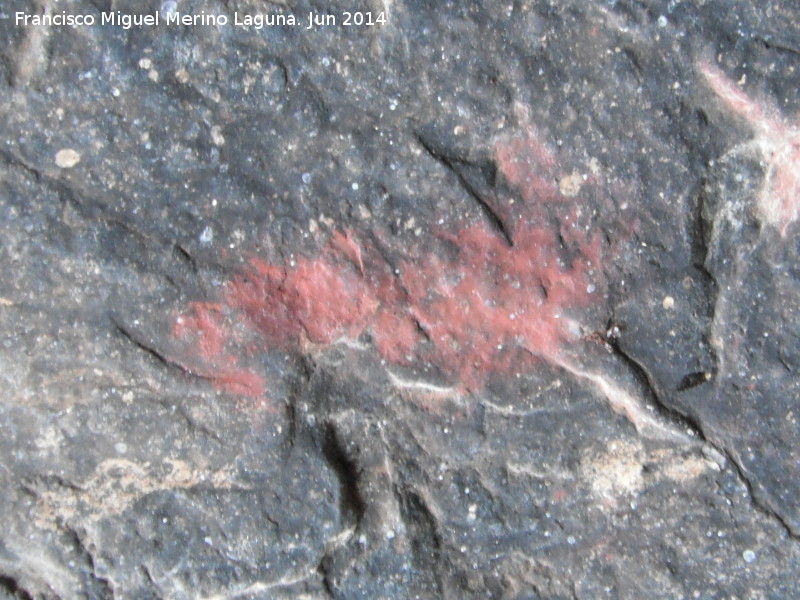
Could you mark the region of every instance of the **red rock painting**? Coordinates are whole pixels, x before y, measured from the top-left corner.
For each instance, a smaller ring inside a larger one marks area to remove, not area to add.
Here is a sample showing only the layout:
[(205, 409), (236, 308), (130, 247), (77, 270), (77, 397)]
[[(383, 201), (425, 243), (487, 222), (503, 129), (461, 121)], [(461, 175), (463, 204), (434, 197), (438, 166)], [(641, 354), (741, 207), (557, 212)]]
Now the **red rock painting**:
[[(601, 265), (602, 249), (599, 235), (591, 231), (579, 197), (567, 197), (558, 191), (554, 158), (531, 132), (496, 143), (495, 157), (499, 172), (524, 206), (513, 226), (513, 245), (493, 226), (485, 222), (467, 223), (450, 231), (440, 230), (434, 233), (447, 252), (431, 252), (421, 245), (388, 244), (380, 232), (365, 236), (353, 231), (333, 232), (317, 255), (275, 265), (253, 256), (246, 267), (231, 277), (217, 303), (195, 302), (176, 321), (173, 332), (187, 351), (181, 362), (209, 379), (219, 388), (238, 395), (258, 397), (268, 393), (269, 383), (246, 366), (257, 353), (302, 351), (310, 345), (323, 346), (346, 340), (368, 339), (388, 368), (432, 368), (451, 385), (463, 391), (479, 389), (491, 375), (517, 373), (542, 359), (563, 366), (562, 350), (583, 340), (577, 320), (583, 307), (603, 301), (605, 285)], [(385, 256), (396, 256), (391, 266)], [(512, 213), (499, 211), (505, 220)]]
[(701, 62), (697, 68), (709, 86), (733, 115), (745, 121), (754, 134), (752, 140), (740, 149), (758, 153), (766, 165), (766, 172), (757, 200), (757, 210), (762, 223), (773, 226), (785, 237), (789, 226), (800, 217), (800, 123), (786, 119), (775, 106), (767, 102), (758, 102), (747, 95), (715, 65), (709, 62)]

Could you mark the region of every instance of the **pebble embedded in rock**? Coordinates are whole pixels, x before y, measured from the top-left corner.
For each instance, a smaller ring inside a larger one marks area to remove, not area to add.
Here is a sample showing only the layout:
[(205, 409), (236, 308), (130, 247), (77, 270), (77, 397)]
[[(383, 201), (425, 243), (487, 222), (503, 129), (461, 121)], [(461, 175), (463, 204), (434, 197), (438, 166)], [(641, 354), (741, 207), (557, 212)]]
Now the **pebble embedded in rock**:
[(81, 158), (80, 154), (75, 150), (68, 147), (57, 152), (55, 156), (55, 163), (59, 168), (68, 169), (74, 167), (80, 162)]

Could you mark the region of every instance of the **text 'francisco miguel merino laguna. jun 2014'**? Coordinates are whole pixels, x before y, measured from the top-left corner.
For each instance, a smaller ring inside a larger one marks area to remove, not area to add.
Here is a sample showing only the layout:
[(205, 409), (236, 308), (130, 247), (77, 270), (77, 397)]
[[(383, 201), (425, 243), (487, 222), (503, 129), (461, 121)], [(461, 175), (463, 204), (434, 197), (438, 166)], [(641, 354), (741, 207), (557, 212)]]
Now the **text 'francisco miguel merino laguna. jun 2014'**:
[(283, 12), (248, 14), (234, 12), (233, 16), (202, 12), (194, 14), (175, 12), (156, 12), (145, 14), (129, 14), (118, 11), (103, 12), (98, 15), (92, 14), (75, 14), (64, 11), (56, 13), (34, 14), (18, 11), (15, 15), (15, 26), (74, 27), (90, 27), (96, 25), (118, 27), (128, 30), (134, 27), (181, 26), (225, 26), (229, 25), (253, 29), (278, 26), (293, 27), (301, 26), (307, 29), (326, 26), (382, 26), (387, 22), (384, 12), (359, 11), (353, 12), (344, 11), (338, 14), (310, 12), (302, 17)]

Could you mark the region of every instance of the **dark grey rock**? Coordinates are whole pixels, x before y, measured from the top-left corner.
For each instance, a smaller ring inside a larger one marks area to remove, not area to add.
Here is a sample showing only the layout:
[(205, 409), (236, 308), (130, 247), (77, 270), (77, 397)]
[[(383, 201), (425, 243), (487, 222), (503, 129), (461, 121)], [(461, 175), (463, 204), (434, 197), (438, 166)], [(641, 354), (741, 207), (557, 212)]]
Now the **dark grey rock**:
[[(0, 598), (789, 598), (799, 596), (798, 327), (797, 160), (798, 10), (788, 2), (708, 4), (683, 2), (380, 3), (134, 2), (1, 3), (3, 39), (0, 136), (0, 500), (5, 526), (0, 536)], [(308, 31), (302, 26), (17, 27), (14, 12), (73, 14), (232, 13), (336, 14), (340, 24)], [(541, 320), (495, 351), (491, 316), (461, 321), (461, 308), (494, 311), (511, 297)], [(520, 255), (527, 234), (561, 265), (550, 270)], [(342, 26), (343, 11), (385, 12), (385, 25)], [(539, 283), (525, 297), (502, 291), (516, 268)], [(415, 297), (410, 275), (429, 277), (441, 266), (441, 289)], [(447, 315), (430, 318), (448, 283), (456, 300)], [(482, 304), (456, 290), (472, 276)], [(409, 359), (390, 353), (416, 335)], [(253, 307), (231, 294), (256, 289)], [(462, 264), (472, 243), (482, 263)], [(431, 332), (455, 331), (447, 347)]]

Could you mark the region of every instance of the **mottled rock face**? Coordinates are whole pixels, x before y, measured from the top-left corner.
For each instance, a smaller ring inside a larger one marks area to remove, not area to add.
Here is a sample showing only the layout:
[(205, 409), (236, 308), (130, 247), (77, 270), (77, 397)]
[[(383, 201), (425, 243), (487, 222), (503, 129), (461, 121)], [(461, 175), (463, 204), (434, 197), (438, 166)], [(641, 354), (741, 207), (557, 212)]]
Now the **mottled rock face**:
[(753, 131), (754, 137), (749, 142), (738, 147), (739, 151), (752, 153), (764, 162), (766, 166), (755, 202), (755, 209), (763, 225), (777, 228), (784, 238), (800, 214), (800, 137), (800, 126), (784, 117), (778, 109), (768, 102), (758, 103), (751, 98), (717, 67), (707, 62), (701, 62), (698, 69), (710, 87), (734, 117), (744, 120)]
[[(392, 598), (799, 598), (799, 442), (800, 266), (798, 259), (798, 10), (792, 3), (700, 2), (416, 2), (353, 3), (75, 0), (69, 3), (19, 2), (0, 23), (5, 44), (0, 66), (0, 265), (0, 484), (0, 598)], [(104, 25), (58, 25), (55, 17), (114, 14)]]

